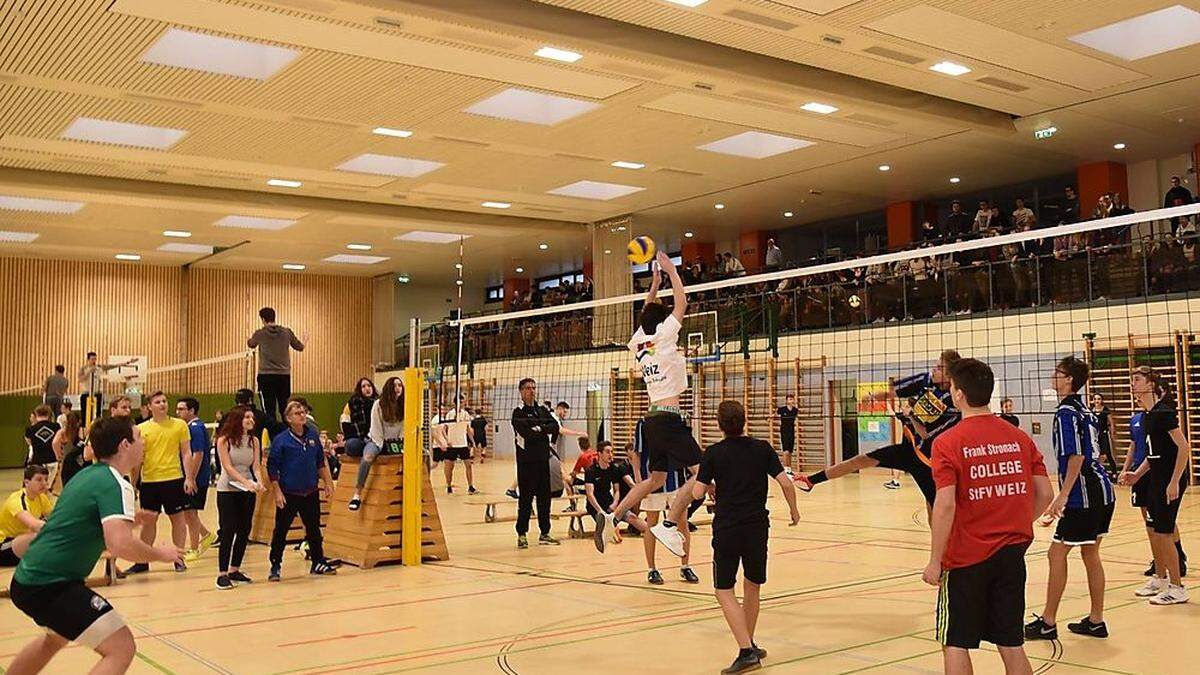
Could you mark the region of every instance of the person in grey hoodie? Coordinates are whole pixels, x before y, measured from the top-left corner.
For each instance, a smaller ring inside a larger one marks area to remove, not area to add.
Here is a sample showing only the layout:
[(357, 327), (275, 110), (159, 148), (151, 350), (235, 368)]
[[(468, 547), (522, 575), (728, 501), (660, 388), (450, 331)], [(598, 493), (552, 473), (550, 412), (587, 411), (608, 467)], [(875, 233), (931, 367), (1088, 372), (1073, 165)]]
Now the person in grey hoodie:
[(258, 368), (257, 381), (258, 389), (263, 401), (263, 409), (272, 421), (276, 420), (276, 411), (283, 418), (284, 409), (291, 394), (290, 359), (290, 350), (303, 351), (305, 347), (290, 328), (276, 324), (276, 311), (270, 307), (264, 307), (258, 312), (264, 326), (256, 331), (247, 341), (248, 348), (258, 348)]

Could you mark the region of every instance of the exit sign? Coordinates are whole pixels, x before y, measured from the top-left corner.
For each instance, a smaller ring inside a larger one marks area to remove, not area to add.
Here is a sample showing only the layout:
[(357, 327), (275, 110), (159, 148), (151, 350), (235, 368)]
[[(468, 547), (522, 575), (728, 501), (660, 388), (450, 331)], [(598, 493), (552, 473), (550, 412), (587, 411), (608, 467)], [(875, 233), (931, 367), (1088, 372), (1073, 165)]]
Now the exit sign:
[(1034, 131), (1034, 135), (1035, 139), (1045, 139), (1051, 137), (1058, 131), (1056, 127), (1051, 126), (1043, 129), (1039, 129)]

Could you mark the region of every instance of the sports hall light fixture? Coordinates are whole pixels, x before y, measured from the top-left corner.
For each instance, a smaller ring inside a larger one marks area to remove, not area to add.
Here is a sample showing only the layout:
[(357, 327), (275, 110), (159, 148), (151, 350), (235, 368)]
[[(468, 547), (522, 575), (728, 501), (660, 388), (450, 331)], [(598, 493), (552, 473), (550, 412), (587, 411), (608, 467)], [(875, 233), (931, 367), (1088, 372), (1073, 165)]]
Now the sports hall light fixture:
[(0, 242), (15, 243), (28, 243), (34, 241), (40, 236), (39, 233), (28, 232), (8, 231), (0, 230)]
[(815, 145), (814, 142), (786, 136), (755, 131), (748, 131), (698, 146), (697, 149), (722, 154), (748, 158), (759, 159), (770, 157)]
[(724, 209), (725, 205), (722, 203), (716, 203), (714, 206), (715, 209), (720, 210)]
[(172, 253), (199, 254), (208, 255), (214, 253), (214, 247), (209, 245), (186, 243), (176, 243), (174, 242), (161, 245), (157, 248), (158, 251)]
[(935, 64), (929, 68), (930, 70), (955, 77), (971, 72), (970, 68), (964, 65), (948, 61), (942, 61)]
[(306, 266), (302, 264), (290, 263), (285, 263), (281, 265), (283, 269), (295, 271), (302, 271), (306, 269)]
[(699, 6), (708, 1), (706, 0), (665, 0), (668, 2), (679, 5), (692, 8)]
[(217, 226), (276, 231), (286, 229), (299, 221), (291, 219), (272, 218), (238, 215), (228, 215), (214, 222)]
[(463, 264), (461, 263), (455, 263), (454, 267), (459, 270), (463, 269)]
[(115, 255), (115, 259), (123, 261), (141, 261), (141, 256), (137, 254), (120, 253)]
[(878, 170), (882, 172), (886, 172), (890, 171), (891, 167), (887, 164), (883, 164), (878, 167)]
[(415, 178), (444, 167), (444, 163), (435, 161), (372, 153), (364, 153), (350, 159), (334, 168), (343, 171), (395, 177)]
[(338, 254), (323, 258), (324, 262), (344, 264), (373, 265), (390, 259), (388, 257), (367, 255), (345, 254)]
[(809, 102), (801, 106), (802, 109), (811, 112), (821, 114), (830, 114), (839, 110), (838, 107), (832, 105), (816, 102)]
[(404, 284), (410, 283), (411, 277), (405, 274), (397, 275), (397, 282)]
[(64, 139), (161, 150), (170, 148), (187, 134), (186, 130), (121, 122), (85, 117), (77, 117), (60, 136)]
[(605, 249), (604, 252), (607, 256), (608, 255), (612, 253), (611, 249)]
[(377, 127), (372, 130), (372, 134), (400, 138), (408, 138), (414, 135), (412, 131), (397, 129), (386, 127)]
[(626, 196), (647, 189), (643, 187), (587, 180), (583, 180), (558, 187), (548, 191), (547, 194), (570, 197), (606, 201)]
[(959, 183), (961, 179), (959, 177), (955, 176), (950, 178), (950, 183), (955, 184)]
[(481, 207), (500, 209), (506, 209), (510, 208), (513, 204), (507, 202), (491, 201), (486, 201), (481, 203)]
[(166, 230), (161, 233), (166, 237), (181, 238), (190, 238), (192, 235), (192, 233), (188, 231)]
[(547, 126), (551, 126), (599, 108), (600, 104), (594, 102), (514, 88), (510, 88), (462, 109), (466, 113), (507, 120)]
[(1169, 7), (1131, 18), (1068, 37), (1071, 41), (1129, 61), (1136, 60), (1186, 47), (1200, 42), (1200, 13), (1177, 3)]
[(582, 54), (568, 50), (558, 48), (549, 46), (543, 46), (535, 52), (535, 56), (567, 63), (574, 63), (582, 58)]
[(409, 232), (395, 237), (396, 240), (423, 243), (447, 244), (457, 242), (461, 239), (469, 238), (473, 235), (463, 235), (451, 233), (427, 231), (418, 231)]
[(687, 238), (692, 238), (694, 237), (694, 233), (689, 231), (684, 233), (684, 237)]
[(288, 179), (269, 179), (267, 182), (268, 185), (276, 187), (297, 188), (302, 187), (302, 182)]
[(0, 194), (0, 210), (7, 210), (54, 214), (74, 214), (84, 207), (85, 203), (69, 201), (23, 197)]
[(546, 243), (539, 243), (538, 248), (541, 250), (547, 250), (550, 246)]
[(372, 246), (368, 244), (356, 243), (351, 243), (346, 245), (346, 249), (361, 251), (367, 251), (372, 250)]
[(618, 168), (631, 169), (635, 170), (644, 168), (646, 164), (642, 163), (619, 160), (611, 163), (611, 166)]
[(522, 273), (525, 271), (523, 267), (518, 266), (518, 267), (515, 268), (515, 272), (518, 273)]
[(259, 80), (266, 80), (287, 66), (300, 55), (300, 51), (245, 40), (220, 37), (171, 27), (141, 56), (141, 62)]
[(1123, 150), (1127, 147), (1125, 143), (1121, 142), (1120, 142), (1113, 144), (1113, 148), (1117, 150)]
[(464, 284), (464, 283), (462, 279), (458, 279), (457, 281), (456, 279), (456, 285), (461, 286)]
[(788, 218), (793, 217), (794, 213), (791, 211), (787, 211), (783, 213), (783, 216)]

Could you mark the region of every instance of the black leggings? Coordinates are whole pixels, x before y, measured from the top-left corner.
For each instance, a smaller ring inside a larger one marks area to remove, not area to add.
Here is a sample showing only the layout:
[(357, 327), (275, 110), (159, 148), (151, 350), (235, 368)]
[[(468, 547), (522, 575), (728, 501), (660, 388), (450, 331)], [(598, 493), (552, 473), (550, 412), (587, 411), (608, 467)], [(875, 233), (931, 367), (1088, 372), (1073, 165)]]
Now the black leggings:
[(305, 496), (286, 494), (284, 508), (276, 508), (274, 528), (269, 559), (273, 566), (280, 566), (289, 530), (297, 514), (300, 516), (305, 529), (305, 538), (308, 544), (310, 558), (313, 564), (324, 561), (323, 548), (323, 539), (320, 527), (320, 499), (318, 491)]
[(535, 500), (540, 534), (548, 535), (551, 528), (550, 512), (551, 494), (549, 479), (549, 465), (545, 462), (523, 463), (517, 462), (518, 493), (518, 512), (515, 528), (518, 535), (525, 535), (529, 529), (529, 523)]
[(219, 524), (219, 570), (222, 574), (226, 573), (231, 565), (236, 568), (241, 566), (251, 530), (256, 501), (256, 493), (240, 491), (217, 492), (217, 501)]

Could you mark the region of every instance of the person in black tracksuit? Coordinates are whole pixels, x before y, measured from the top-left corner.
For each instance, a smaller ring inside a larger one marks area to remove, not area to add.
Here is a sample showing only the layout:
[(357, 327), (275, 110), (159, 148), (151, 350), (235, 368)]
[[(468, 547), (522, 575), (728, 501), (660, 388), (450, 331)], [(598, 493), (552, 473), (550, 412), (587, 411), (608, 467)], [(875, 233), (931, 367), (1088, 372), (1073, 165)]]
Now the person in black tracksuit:
[(551, 448), (551, 439), (556, 437), (559, 431), (559, 425), (548, 408), (539, 404), (537, 398), (537, 383), (531, 378), (524, 378), (519, 384), (522, 404), (513, 410), (511, 421), (515, 435), (518, 491), (519, 495), (516, 528), (518, 536), (518, 548), (528, 548), (527, 534), (534, 499), (536, 498), (540, 533), (539, 545), (559, 545), (558, 541), (550, 536), (550, 492), (549, 459)]

